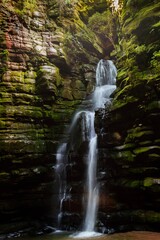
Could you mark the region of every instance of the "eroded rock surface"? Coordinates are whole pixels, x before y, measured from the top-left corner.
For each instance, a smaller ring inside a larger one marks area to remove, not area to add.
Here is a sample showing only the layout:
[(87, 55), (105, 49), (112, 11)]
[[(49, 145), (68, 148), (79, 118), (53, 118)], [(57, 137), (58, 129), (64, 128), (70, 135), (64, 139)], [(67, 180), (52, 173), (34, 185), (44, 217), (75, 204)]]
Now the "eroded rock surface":
[(104, 225), (108, 223), (110, 227), (114, 226), (122, 230), (135, 228), (158, 229), (160, 214), (159, 202), (160, 184), (159, 166), (160, 160), (160, 138), (159, 121), (160, 117), (159, 112), (160, 83), (158, 66), (159, 56), (159, 16), (159, 4), (156, 0), (154, 3), (150, 1), (136, 1), (132, 2), (128, 1), (124, 1), (120, 23), (120, 31), (118, 44), (116, 50), (118, 74), (117, 81), (117, 89), (113, 96), (113, 105), (104, 117), (104, 112), (97, 112), (97, 130), (99, 133), (99, 162), (100, 178), (103, 172), (106, 174), (101, 178), (102, 185), (101, 189), (104, 199), (100, 208), (100, 217)]
[[(26, 1), (3, 0), (0, 4), (0, 103), (0, 162), (1, 166), (0, 175), (0, 185), (1, 193), (0, 208), (1, 224), (11, 222), (11, 227), (2, 224), (1, 232), (30, 227), (39, 229), (44, 222), (53, 224), (56, 209), (55, 202), (57, 195), (55, 176), (56, 153), (57, 147), (64, 136), (65, 130), (68, 126), (74, 111), (84, 98), (93, 91), (95, 80), (95, 70), (97, 62), (102, 58), (113, 58), (118, 70), (117, 89), (113, 96), (113, 103), (112, 108), (97, 112), (96, 127), (99, 138), (98, 149), (99, 153), (98, 176), (100, 183), (100, 204), (97, 225), (97, 229), (105, 232), (120, 231), (132, 229), (157, 229), (160, 218), (159, 207), (159, 188), (160, 184), (159, 173), (160, 140), (159, 125), (159, 98), (160, 94), (159, 69), (159, 1), (121, 1), (122, 9), (113, 16), (109, 7), (110, 1), (89, 1), (48, 1)], [(80, 156), (87, 150), (85, 144), (75, 152), (71, 153), (67, 170), (67, 178), (70, 188), (70, 197), (63, 202), (63, 228), (69, 230), (77, 229), (81, 225), (83, 208), (81, 199), (84, 187), (85, 164)], [(39, 219), (40, 225), (36, 226)]]

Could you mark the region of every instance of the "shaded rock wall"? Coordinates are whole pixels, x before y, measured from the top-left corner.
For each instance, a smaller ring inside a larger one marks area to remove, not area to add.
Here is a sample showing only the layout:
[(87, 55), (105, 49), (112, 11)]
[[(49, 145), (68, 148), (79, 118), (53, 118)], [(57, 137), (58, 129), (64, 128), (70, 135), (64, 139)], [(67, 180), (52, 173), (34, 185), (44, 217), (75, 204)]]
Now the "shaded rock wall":
[(7, 1), (3, 0), (0, 4), (1, 9), (0, 14), (0, 57), (0, 160), (1, 167), (0, 174), (0, 186), (1, 192), (0, 209), (1, 223), (8, 222), (16, 222), (24, 220), (24, 224), (31, 219), (39, 219), (43, 220), (46, 216), (52, 218), (55, 210), (54, 199), (57, 198), (57, 193), (54, 187), (55, 175), (53, 166), (56, 162), (56, 152), (58, 144), (63, 137), (64, 131), (70, 121), (73, 112), (79, 103), (85, 98), (86, 94), (92, 91), (95, 79), (95, 67), (98, 59), (105, 55), (104, 48), (100, 39), (86, 25), (90, 14), (91, 16), (96, 9), (101, 12), (106, 4), (105, 0), (100, 6), (96, 1), (91, 3), (75, 2), (68, 4), (57, 1)]
[(99, 134), (99, 177), (101, 181), (101, 190), (103, 199), (100, 198), (100, 203), (99, 216), (103, 224), (119, 230), (134, 229), (154, 229), (159, 230), (160, 210), (159, 205), (160, 197), (160, 177), (159, 173), (160, 161), (160, 137), (159, 122), (160, 118), (159, 111), (160, 83), (158, 63), (159, 61), (159, 10), (160, 4), (156, 1), (123, 1), (123, 8), (119, 20), (119, 39), (114, 53), (117, 58), (116, 64), (118, 69), (117, 85), (117, 89), (113, 96), (113, 105), (109, 111), (97, 113), (97, 130)]
[[(115, 60), (118, 70), (117, 89), (113, 96), (113, 106), (105, 112), (101, 111), (97, 112), (96, 126), (99, 140), (98, 178), (100, 182), (100, 202), (97, 225), (98, 229), (106, 232), (114, 230), (125, 230), (139, 228), (157, 228), (159, 220), (159, 130), (158, 126), (159, 118), (159, 1), (121, 1), (124, 8), (113, 17), (105, 0), (99, 1), (72, 1), (68, 3), (61, 1), (7, 1), (3, 0), (0, 4), (1, 8), (0, 15), (0, 51), (0, 157), (1, 168), (0, 175), (0, 184), (1, 194), (0, 207), (1, 223), (12, 222), (12, 227), (19, 222), (19, 228), (34, 224), (32, 220), (52, 221), (57, 211), (55, 204), (57, 193), (54, 168), (56, 161), (56, 150), (71, 119), (72, 113), (86, 96), (92, 92), (95, 80), (95, 66), (100, 58), (111, 58)], [(84, 189), (85, 165), (81, 157), (86, 151), (86, 144), (82, 144), (80, 148), (70, 154), (67, 167), (67, 179), (69, 186), (70, 196), (63, 203), (63, 217), (62, 224), (65, 229), (76, 229), (82, 223), (83, 208), (82, 193)], [(115, 22), (117, 26), (117, 34), (115, 30)], [(6, 229), (3, 224), (2, 231)]]

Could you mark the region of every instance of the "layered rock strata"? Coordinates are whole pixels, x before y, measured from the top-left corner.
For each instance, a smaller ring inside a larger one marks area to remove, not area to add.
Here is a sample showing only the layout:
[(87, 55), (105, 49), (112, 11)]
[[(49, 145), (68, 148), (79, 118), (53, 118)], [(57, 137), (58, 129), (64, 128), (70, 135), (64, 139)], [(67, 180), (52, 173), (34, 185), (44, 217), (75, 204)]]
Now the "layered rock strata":
[(159, 108), (160, 87), (159, 70), (159, 9), (160, 5), (157, 1), (153, 2), (145, 1), (137, 2), (124, 1), (120, 21), (119, 40), (116, 50), (118, 74), (117, 83), (117, 89), (113, 96), (113, 104), (110, 110), (106, 110), (105, 117), (103, 112), (97, 113), (97, 130), (99, 133), (99, 165), (100, 177), (102, 184), (102, 203), (99, 214), (103, 224), (107, 224), (110, 227), (119, 228), (120, 230), (137, 228), (152, 229), (159, 230), (160, 212), (159, 204), (160, 198), (160, 177), (159, 173), (160, 161), (160, 138), (159, 121), (160, 117)]
[(56, 1), (10, 1), (1, 1), (0, 5), (1, 9), (0, 14), (1, 19), (0, 23), (1, 27), (0, 36), (0, 113), (0, 161), (1, 165), (0, 176), (1, 199), (0, 206), (1, 223), (24, 221), (24, 226), (31, 219), (41, 219), (42, 221), (47, 217), (53, 219), (54, 215), (54, 199), (57, 198), (57, 193), (54, 187), (55, 177), (54, 166), (56, 163), (56, 155), (57, 147), (71, 119), (72, 113), (79, 104), (93, 88), (95, 79), (95, 67), (97, 62), (103, 55), (103, 48), (100, 41), (81, 19), (86, 17), (81, 15), (88, 15), (88, 11), (93, 12), (94, 4), (89, 4), (90, 11), (86, 6), (82, 1), (75, 4)]
[[(95, 80), (95, 67), (100, 58), (114, 58), (118, 70), (117, 89), (113, 96), (113, 103), (112, 108), (97, 112), (96, 123), (99, 156), (98, 165), (98, 179), (100, 183), (100, 200), (98, 218), (96, 226), (98, 230), (105, 232), (119, 231), (131, 229), (157, 229), (160, 217), (159, 208), (159, 148), (159, 66), (159, 1), (120, 1), (122, 8), (114, 17), (108, 7), (111, 1), (55, 1), (19, 1), (3, 0), (0, 4), (1, 8), (0, 15), (1, 20), (0, 41), (0, 159), (1, 166), (0, 177), (1, 198), (0, 202), (1, 232), (10, 231), (8, 225), (5, 227), (4, 223), (12, 222), (10, 230), (27, 227), (38, 228), (37, 219), (43, 223), (52, 223), (57, 217), (57, 210), (55, 204), (58, 194), (56, 186), (55, 168), (57, 147), (63, 138), (74, 111), (84, 98), (93, 91)], [(82, 194), (84, 189), (85, 165), (82, 158), (86, 151), (86, 144), (80, 144), (76, 150), (70, 153), (67, 168), (67, 181), (70, 191), (69, 197), (63, 201), (63, 210), (62, 229), (74, 230), (80, 227), (83, 215), (83, 207)]]

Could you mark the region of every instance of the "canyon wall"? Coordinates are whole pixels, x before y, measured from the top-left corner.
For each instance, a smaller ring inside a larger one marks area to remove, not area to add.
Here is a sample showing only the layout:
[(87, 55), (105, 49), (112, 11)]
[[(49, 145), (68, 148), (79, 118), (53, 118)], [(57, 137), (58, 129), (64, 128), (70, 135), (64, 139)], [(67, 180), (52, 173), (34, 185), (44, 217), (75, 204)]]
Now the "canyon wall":
[[(121, 1), (122, 5), (117, 13), (112, 13), (109, 5), (111, 1), (100, 0), (70, 1), (24, 1), (2, 0), (0, 4), (1, 8), (0, 15), (0, 102), (0, 161), (1, 165), (0, 176), (1, 200), (0, 199), (1, 232), (10, 231), (9, 226), (5, 227), (4, 223), (11, 223), (11, 229), (30, 227), (37, 227), (37, 222), (52, 224), (56, 221), (55, 216), (57, 195), (55, 169), (57, 148), (63, 138), (70, 122), (74, 111), (80, 104), (93, 90), (95, 82), (95, 67), (100, 58), (113, 59), (118, 69), (117, 89), (113, 96), (113, 106), (105, 111), (98, 111), (96, 119), (96, 130), (98, 134), (98, 149), (99, 153), (98, 168), (98, 178), (100, 182), (100, 204), (97, 225), (97, 229), (108, 232), (138, 228), (152, 227), (156, 229), (160, 218), (159, 211), (159, 148), (159, 66), (159, 1)], [(76, 151), (70, 154), (69, 163), (67, 167), (67, 180), (69, 184), (71, 198), (66, 200), (63, 205), (64, 214), (62, 224), (64, 229), (70, 230), (76, 229), (80, 226), (82, 219), (82, 195), (84, 182), (84, 164), (81, 160), (81, 153), (86, 150), (84, 145)]]
[(98, 60), (109, 53), (113, 47), (110, 41), (104, 33), (99, 32), (108, 42), (107, 48), (100, 37), (93, 32), (88, 25), (88, 19), (97, 11), (102, 12), (107, 6), (106, 1), (101, 1), (101, 5), (96, 1), (91, 2), (75, 1), (66, 3), (65, 1), (22, 1), (4, 0), (0, 2), (0, 24), (1, 28), (0, 33), (0, 144), (0, 161), (1, 165), (0, 178), (1, 199), (0, 201), (1, 231), (9, 231), (9, 227), (3, 224), (12, 222), (11, 227), (19, 228), (23, 228), (27, 226), (35, 226), (36, 221), (53, 223), (56, 209), (55, 201), (58, 197), (58, 191), (55, 185), (57, 184), (55, 174), (56, 154), (57, 148), (63, 138), (74, 111), (81, 102), (93, 89), (95, 82), (95, 70)]
[(160, 98), (159, 39), (160, 35), (159, 28), (159, 10), (160, 4), (156, 1), (124, 1), (122, 11), (119, 18), (118, 35), (118, 44), (116, 44), (115, 51), (111, 53), (117, 57), (116, 64), (118, 70), (117, 85), (117, 89), (113, 95), (113, 106), (108, 110), (106, 110), (105, 117), (102, 111), (97, 112), (97, 130), (99, 134), (99, 171), (106, 174), (104, 176), (100, 173), (101, 188), (103, 199), (100, 208), (99, 216), (102, 220), (103, 224), (123, 230), (138, 229), (154, 229), (159, 230), (160, 212), (159, 201), (160, 203), (160, 177), (159, 173), (160, 161), (160, 132), (159, 127), (160, 111)]
[[(88, 40), (89, 47), (92, 48), (92, 54), (87, 53), (87, 49), (83, 47), (81, 43), (74, 34), (80, 34), (84, 31), (83, 23), (79, 18), (77, 12), (77, 24), (72, 19), (73, 12), (68, 12), (67, 16), (62, 15), (67, 9), (59, 9), (60, 7), (56, 2), (49, 5), (42, 1), (38, 2), (33, 5), (32, 0), (29, 7), (26, 2), (19, 4), (13, 1), (1, 2), (1, 76), (0, 89), (1, 93), (0, 128), (0, 134), (1, 170), (0, 174), (1, 184), (1, 200), (0, 204), (1, 222), (15, 221), (24, 220), (24, 226), (26, 223), (26, 219), (32, 217), (37, 219), (47, 215), (52, 216), (53, 195), (58, 193), (54, 193), (54, 187), (55, 176), (53, 167), (56, 162), (56, 150), (65, 128), (70, 120), (72, 113), (81, 100), (85, 97), (87, 86), (92, 85), (87, 79), (87, 75), (92, 75), (94, 72), (94, 66), (98, 59), (93, 56), (100, 52), (92, 45), (91, 41)], [(73, 28), (73, 33), (70, 33), (70, 28)], [(75, 56), (74, 60), (71, 55)], [(71, 10), (74, 10), (73, 5)]]

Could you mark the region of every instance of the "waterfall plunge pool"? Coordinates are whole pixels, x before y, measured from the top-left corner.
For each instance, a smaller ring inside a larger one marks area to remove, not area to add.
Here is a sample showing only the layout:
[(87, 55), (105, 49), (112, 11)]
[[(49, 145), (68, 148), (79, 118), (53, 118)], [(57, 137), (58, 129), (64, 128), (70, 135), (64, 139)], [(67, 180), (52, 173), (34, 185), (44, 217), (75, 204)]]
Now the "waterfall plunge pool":
[[(100, 236), (87, 237), (87, 238), (82, 236), (81, 238), (79, 235), (78, 239), (88, 240), (92, 239), (93, 240), (159, 240), (160, 238), (160, 233), (156, 232), (140, 231), (130, 231), (132, 232), (121, 233), (117, 233), (109, 235), (106, 235), (104, 234)], [(72, 240), (76, 239), (72, 237), (71, 233), (64, 232), (60, 232), (58, 233), (57, 232), (50, 234), (41, 236), (29, 237), (31, 236), (20, 237), (16, 237), (16, 239), (21, 240)], [(0, 239), (9, 239), (9, 238), (13, 240), (14, 238), (9, 237), (7, 238), (1, 238), (1, 236), (0, 235)]]

